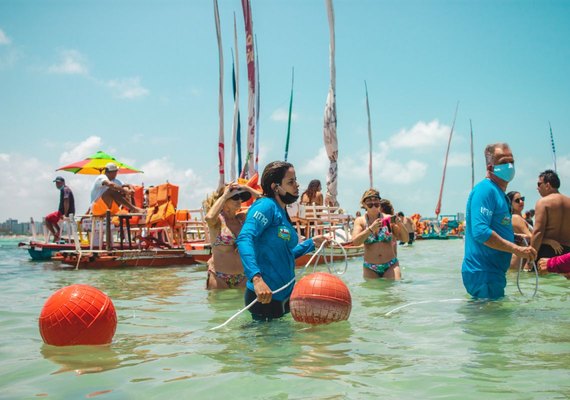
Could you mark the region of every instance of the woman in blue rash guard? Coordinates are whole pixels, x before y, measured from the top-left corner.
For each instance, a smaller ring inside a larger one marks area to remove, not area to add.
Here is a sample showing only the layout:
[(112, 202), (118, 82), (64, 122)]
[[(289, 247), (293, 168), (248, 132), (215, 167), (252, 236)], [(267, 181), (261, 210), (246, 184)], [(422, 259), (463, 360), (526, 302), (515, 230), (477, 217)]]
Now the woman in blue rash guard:
[(299, 187), (293, 165), (283, 161), (273, 161), (266, 166), (261, 177), (262, 197), (252, 204), (248, 212), (242, 229), (236, 241), (247, 278), (244, 304), (248, 305), (257, 298), (258, 302), (249, 309), (254, 320), (269, 320), (280, 317), (289, 312), (289, 298), (293, 288), (293, 284), (278, 293), (272, 293), (292, 280), (295, 275), (295, 258), (314, 250), (315, 246), (319, 247), (326, 238), (322, 236), (316, 236), (301, 243), (286, 211), (286, 206), (296, 201), (299, 196)]

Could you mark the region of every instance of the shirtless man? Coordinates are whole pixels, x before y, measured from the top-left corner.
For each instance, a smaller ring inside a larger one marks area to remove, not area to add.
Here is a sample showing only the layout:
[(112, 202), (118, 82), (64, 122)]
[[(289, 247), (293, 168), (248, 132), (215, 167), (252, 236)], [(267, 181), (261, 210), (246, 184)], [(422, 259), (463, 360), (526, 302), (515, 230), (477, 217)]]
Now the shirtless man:
[[(408, 232), (409, 238), (408, 242), (407, 243), (408, 245), (412, 245), (415, 239), (416, 224), (415, 221), (408, 217), (404, 215), (404, 214), (401, 210), (398, 214), (404, 226)], [(400, 242), (400, 244), (405, 244), (404, 242)]]
[[(544, 257), (549, 258), (557, 255), (570, 253), (570, 197), (563, 195), (559, 192), (560, 180), (555, 171), (547, 170), (540, 174), (537, 183), (538, 187), (538, 191), (542, 198), (537, 201), (535, 208), (535, 221), (531, 244), (538, 252), (538, 258)], [(550, 240), (549, 244), (544, 243), (546, 240)]]

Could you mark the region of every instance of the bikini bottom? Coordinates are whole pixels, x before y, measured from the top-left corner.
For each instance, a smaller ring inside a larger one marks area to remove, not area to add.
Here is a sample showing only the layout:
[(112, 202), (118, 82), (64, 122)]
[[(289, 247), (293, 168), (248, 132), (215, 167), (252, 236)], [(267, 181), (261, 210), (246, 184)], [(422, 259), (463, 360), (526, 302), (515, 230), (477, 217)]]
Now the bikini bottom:
[(371, 270), (375, 272), (376, 272), (379, 277), (382, 277), (384, 274), (390, 267), (399, 265), (398, 259), (396, 257), (385, 263), (380, 264), (376, 264), (365, 262), (363, 263), (363, 267)]

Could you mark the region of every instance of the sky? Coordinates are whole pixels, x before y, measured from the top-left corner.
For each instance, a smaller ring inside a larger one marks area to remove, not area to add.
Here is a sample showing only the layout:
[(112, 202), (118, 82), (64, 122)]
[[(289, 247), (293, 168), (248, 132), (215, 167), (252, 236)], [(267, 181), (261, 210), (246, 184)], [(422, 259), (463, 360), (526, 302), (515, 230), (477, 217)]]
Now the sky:
[[(526, 196), (525, 209), (533, 208), (538, 198), (536, 184), (538, 173), (554, 166), (549, 130), (551, 123), (556, 149), (556, 162), (563, 193), (569, 194), (570, 172), (570, 1), (422, 1), (335, 0), (337, 134), (339, 146), (339, 203), (350, 214), (358, 210), (360, 195), (370, 186), (368, 171), (369, 152), (365, 89), (367, 83), (371, 116), (374, 187), (407, 215), (433, 216), (439, 194), (446, 148), (455, 109), (459, 103), (443, 194), (442, 215), (463, 212), (471, 187), (470, 120), (473, 126), (475, 182), (485, 178), (483, 150), (488, 143), (509, 142), (515, 158), (516, 176), (508, 187)], [(78, 214), (86, 210), (94, 177), (55, 170), (102, 150), (145, 173), (119, 176), (123, 181), (147, 186), (169, 182), (180, 186), (179, 208), (197, 208), (218, 183), (218, 102), (219, 66), (213, 0), (81, 0), (2, 0), (0, 4), (0, 219), (37, 220), (57, 209), (59, 197), (52, 179), (61, 174), (74, 192)], [(259, 168), (284, 157), (292, 69), (295, 74), (293, 113), (288, 161), (294, 164), (302, 192), (313, 178), (325, 183), (328, 163), (323, 143), (323, 116), (330, 80), (329, 57), (329, 27), (324, 0), (252, 1), (253, 27), (256, 37), (260, 71)], [(233, 110), (231, 73), (233, 52), (238, 58), (242, 138), (244, 142), (248, 106), (243, 13), (240, 0), (219, 0), (223, 52), (224, 122), (227, 180), (229, 176)], [(234, 13), (237, 22), (238, 46), (234, 49)]]

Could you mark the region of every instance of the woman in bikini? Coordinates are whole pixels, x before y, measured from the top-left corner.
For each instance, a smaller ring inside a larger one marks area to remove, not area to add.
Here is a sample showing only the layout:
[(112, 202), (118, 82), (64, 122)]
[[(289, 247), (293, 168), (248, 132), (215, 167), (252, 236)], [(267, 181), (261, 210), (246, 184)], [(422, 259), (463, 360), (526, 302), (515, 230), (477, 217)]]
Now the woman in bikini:
[(408, 240), (408, 233), (402, 222), (398, 216), (387, 216), (382, 213), (380, 209), (380, 202), (381, 198), (379, 192), (374, 189), (369, 189), (363, 195), (361, 199), (361, 205), (365, 210), (365, 214), (355, 219), (352, 235), (352, 240), (354, 245), (364, 244), (364, 253), (363, 274), (364, 278), (384, 278), (397, 280), (401, 279), (401, 273), (398, 260), (392, 242), (394, 238), (401, 241)]
[(205, 219), (208, 226), (212, 249), (212, 255), (208, 262), (208, 267), (206, 289), (244, 288), (246, 282), (242, 263), (236, 247), (235, 240), (241, 230), (245, 217), (245, 213), (239, 213), (243, 201), (247, 201), (253, 196), (258, 197), (260, 193), (247, 186), (231, 182), (204, 202), (207, 212)]

